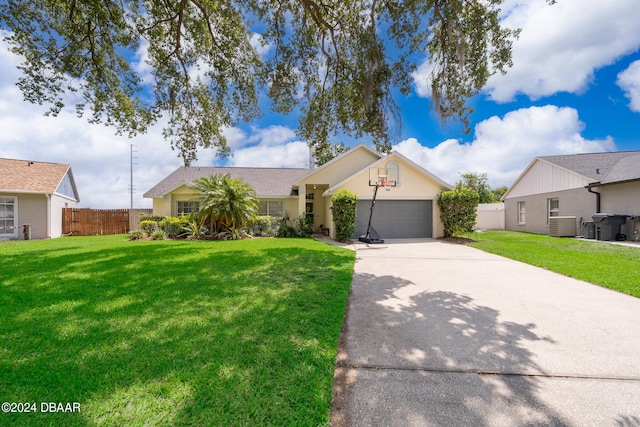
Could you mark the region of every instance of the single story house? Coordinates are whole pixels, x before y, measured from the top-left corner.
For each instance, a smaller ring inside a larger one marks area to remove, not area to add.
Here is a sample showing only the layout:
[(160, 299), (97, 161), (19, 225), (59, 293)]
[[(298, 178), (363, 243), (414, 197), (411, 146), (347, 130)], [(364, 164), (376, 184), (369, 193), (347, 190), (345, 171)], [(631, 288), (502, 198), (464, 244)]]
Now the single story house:
[(23, 230), (25, 224), (30, 224), (30, 239), (41, 239), (58, 237), (62, 236), (62, 209), (66, 207), (77, 207), (80, 200), (70, 165), (44, 162), (0, 158), (0, 238), (19, 239), (25, 238)]
[(358, 237), (366, 233), (374, 187), (370, 186), (370, 170), (377, 168), (393, 169), (396, 179), (396, 186), (388, 190), (378, 189), (372, 224), (382, 238), (437, 237), (443, 234), (436, 202), (437, 196), (441, 191), (451, 189), (449, 185), (401, 154), (396, 152), (386, 155), (379, 154), (364, 144), (360, 144), (323, 165), (312, 169), (217, 167), (180, 167), (143, 195), (153, 199), (153, 212), (157, 215), (174, 216), (191, 211), (196, 208), (195, 195), (190, 186), (196, 178), (218, 174), (228, 174), (235, 178), (241, 178), (255, 189), (259, 200), (259, 215), (285, 216), (295, 219), (304, 215), (313, 217), (314, 230), (318, 231), (325, 230), (334, 238), (334, 227), (331, 213), (332, 197), (339, 189), (346, 189), (358, 195), (356, 230), (353, 237)]
[[(628, 151), (566, 155), (542, 156), (535, 158), (516, 180), (503, 197), (505, 205), (505, 219), (506, 229), (544, 234), (549, 233), (549, 218), (556, 216), (576, 216), (576, 235), (582, 235), (581, 226), (583, 221), (592, 221), (592, 216), (597, 213), (618, 214), (634, 216), (640, 216), (640, 151)], [(622, 227), (621, 232), (631, 238), (637, 226), (631, 218)]]

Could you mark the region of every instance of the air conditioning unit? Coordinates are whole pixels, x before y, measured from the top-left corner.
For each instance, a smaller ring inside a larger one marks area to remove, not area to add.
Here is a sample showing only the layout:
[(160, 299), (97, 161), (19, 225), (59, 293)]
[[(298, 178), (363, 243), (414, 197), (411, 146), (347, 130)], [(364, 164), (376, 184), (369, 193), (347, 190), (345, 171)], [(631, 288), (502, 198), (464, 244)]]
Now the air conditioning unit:
[(576, 237), (576, 216), (557, 216), (555, 217), (549, 217), (549, 235), (553, 237)]

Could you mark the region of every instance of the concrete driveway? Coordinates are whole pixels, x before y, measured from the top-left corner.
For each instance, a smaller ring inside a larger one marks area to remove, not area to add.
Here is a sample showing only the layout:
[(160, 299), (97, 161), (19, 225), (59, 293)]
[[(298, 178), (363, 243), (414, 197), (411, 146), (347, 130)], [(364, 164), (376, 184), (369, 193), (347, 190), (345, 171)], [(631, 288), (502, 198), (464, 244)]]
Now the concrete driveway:
[(346, 320), (343, 329), (334, 382), (331, 426), (518, 426), (547, 425), (570, 426), (640, 426), (640, 299), (625, 295), (468, 247), (435, 240), (388, 240), (382, 245), (356, 244), (357, 258)]

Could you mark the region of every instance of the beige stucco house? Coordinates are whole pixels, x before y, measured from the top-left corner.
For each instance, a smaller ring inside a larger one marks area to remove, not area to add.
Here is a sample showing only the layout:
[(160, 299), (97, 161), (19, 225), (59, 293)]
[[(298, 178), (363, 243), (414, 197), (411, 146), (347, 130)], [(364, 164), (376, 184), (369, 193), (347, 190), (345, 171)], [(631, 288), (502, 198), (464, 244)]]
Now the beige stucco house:
[(79, 197), (70, 165), (44, 162), (9, 159), (0, 159), (0, 238), (19, 239), (24, 238), (23, 225), (28, 224), (32, 227), (30, 238), (37, 239), (60, 237), (62, 233), (62, 209), (66, 207), (78, 207)]
[(383, 189), (378, 190), (372, 224), (383, 238), (437, 237), (443, 234), (436, 202), (437, 196), (441, 191), (451, 189), (449, 185), (401, 154), (394, 152), (388, 155), (380, 155), (363, 143), (318, 168), (308, 169), (276, 168), (202, 167), (181, 167), (144, 194), (145, 198), (153, 198), (153, 214), (177, 216), (181, 213), (190, 213), (195, 207), (194, 194), (190, 187), (195, 179), (220, 173), (243, 179), (255, 189), (259, 200), (259, 215), (286, 216), (295, 219), (304, 215), (313, 216), (314, 229), (319, 232), (325, 229), (333, 238), (334, 228), (331, 214), (332, 196), (340, 189), (346, 189), (357, 194), (358, 198), (355, 238), (366, 233), (374, 187), (369, 186), (370, 168), (393, 168), (397, 176), (397, 185), (387, 191)]
[(508, 230), (524, 231), (545, 234), (549, 233), (550, 218), (557, 216), (575, 216), (576, 235), (582, 235), (582, 223), (592, 221), (592, 216), (597, 213), (630, 215), (620, 231), (629, 238), (634, 236), (633, 230), (638, 228), (638, 221), (633, 218), (640, 216), (640, 151), (622, 152), (591, 153), (585, 154), (549, 156), (536, 157), (516, 180), (503, 197), (505, 205), (505, 223)]

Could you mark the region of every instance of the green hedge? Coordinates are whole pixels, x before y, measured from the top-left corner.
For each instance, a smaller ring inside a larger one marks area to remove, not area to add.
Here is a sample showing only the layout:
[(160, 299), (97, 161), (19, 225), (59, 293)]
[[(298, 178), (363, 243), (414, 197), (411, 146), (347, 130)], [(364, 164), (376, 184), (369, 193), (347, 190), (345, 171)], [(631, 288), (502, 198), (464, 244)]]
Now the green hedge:
[(341, 242), (344, 242), (350, 239), (355, 230), (357, 195), (345, 189), (341, 189), (336, 192), (333, 197), (333, 204), (331, 208), (335, 230), (335, 239)]
[(472, 231), (476, 225), (477, 208), (479, 200), (478, 193), (462, 186), (463, 185), (459, 184), (452, 190), (443, 192), (438, 195), (438, 202), (441, 220), (444, 230), (444, 237), (458, 236), (463, 233)]

